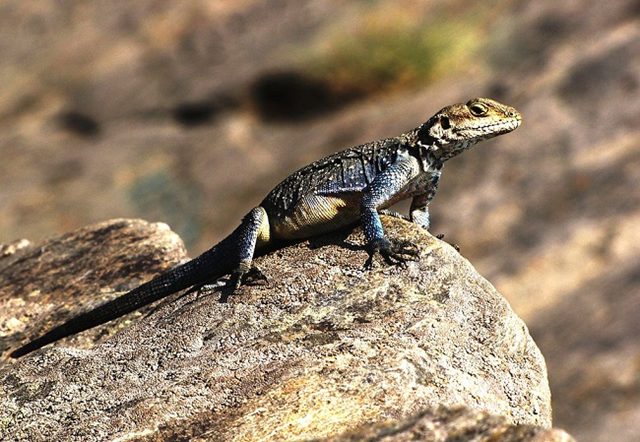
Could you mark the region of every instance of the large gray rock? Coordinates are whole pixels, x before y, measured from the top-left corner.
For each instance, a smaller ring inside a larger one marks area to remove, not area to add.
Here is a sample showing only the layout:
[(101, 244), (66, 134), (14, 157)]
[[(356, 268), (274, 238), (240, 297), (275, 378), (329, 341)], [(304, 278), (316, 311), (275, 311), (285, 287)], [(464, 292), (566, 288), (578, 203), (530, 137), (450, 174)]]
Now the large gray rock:
[[(9, 440), (172, 440), (198, 437), (202, 440), (300, 440), (336, 436), (368, 423), (416, 416), (441, 407), (463, 406), (500, 416), (495, 425), (531, 425), (546, 428), (551, 426), (550, 396), (544, 360), (522, 321), (513, 312), (506, 301), (452, 247), (408, 223), (393, 219), (384, 219), (389, 236), (410, 239), (421, 246), (421, 259), (402, 268), (378, 264), (372, 272), (361, 269), (366, 258), (360, 230), (328, 236), (289, 247), (256, 260), (269, 280), (268, 284), (242, 288), (225, 303), (218, 302), (225, 289), (170, 297), (145, 317), (132, 315), (65, 340), (14, 362), (3, 357), (0, 377), (0, 437)], [(0, 262), (0, 326), (6, 336), (1, 349), (5, 351), (52, 325), (38, 311), (43, 308), (57, 323), (140, 282), (139, 274), (146, 266), (154, 271), (183, 258), (181, 243), (165, 228), (140, 222), (120, 220), (89, 227), (50, 241), (39, 247), (9, 248)], [(54, 306), (73, 305), (54, 314)]]
[(409, 442), (422, 441), (445, 442), (575, 442), (573, 438), (561, 430), (544, 428), (527, 424), (513, 425), (503, 416), (491, 415), (485, 412), (463, 407), (446, 407), (442, 406), (437, 409), (421, 412), (402, 420), (391, 420), (374, 424), (368, 424), (343, 434), (317, 440), (317, 442)]

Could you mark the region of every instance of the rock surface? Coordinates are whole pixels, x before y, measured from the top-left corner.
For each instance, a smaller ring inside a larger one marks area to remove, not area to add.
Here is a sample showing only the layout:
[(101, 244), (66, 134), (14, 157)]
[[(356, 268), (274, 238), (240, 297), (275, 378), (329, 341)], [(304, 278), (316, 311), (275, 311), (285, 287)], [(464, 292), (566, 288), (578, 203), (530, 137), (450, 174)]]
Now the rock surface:
[[(3, 313), (0, 323), (0, 352), (4, 353), (25, 338), (25, 332), (32, 336), (41, 334), (80, 311), (97, 306), (136, 286), (187, 257), (182, 240), (163, 223), (152, 224), (136, 220), (114, 220), (92, 226), (34, 245), (25, 239), (0, 247), (0, 309)], [(107, 333), (108, 326), (99, 333), (95, 330), (85, 332), (83, 336), (69, 337), (68, 345), (83, 348)], [(133, 313), (121, 321), (112, 323), (114, 329), (140, 313)]]
[[(134, 321), (130, 315), (15, 361), (3, 357), (0, 374), (0, 439), (93, 441), (104, 440), (301, 440), (331, 437), (350, 439), (347, 432), (368, 423), (405, 418), (417, 429), (429, 419), (445, 427), (463, 415), (477, 429), (486, 425), (499, 433), (519, 431), (509, 424), (541, 427), (529, 434), (565, 434), (542, 430), (551, 426), (550, 396), (544, 360), (523, 323), (504, 300), (453, 248), (406, 222), (384, 218), (389, 236), (408, 238), (421, 246), (421, 259), (402, 268), (379, 265), (372, 271), (361, 270), (366, 257), (360, 231), (344, 232), (285, 248), (257, 260), (270, 283), (241, 289), (224, 303), (218, 301), (225, 288), (167, 298), (147, 315)], [(38, 246), (17, 247), (0, 261), (1, 326), (4, 333), (3, 352), (52, 325), (84, 309), (104, 301), (94, 293), (124, 291), (159, 269), (184, 258), (182, 244), (162, 226), (119, 220), (85, 228)], [(423, 440), (444, 440), (437, 425)], [(364, 431), (383, 435), (382, 427), (365, 427)], [(485, 412), (440, 408), (464, 406)], [(445, 423), (431, 417), (439, 414), (451, 416)], [(66, 302), (73, 305), (58, 313)]]
[(402, 420), (389, 421), (377, 424), (370, 424), (342, 435), (317, 440), (317, 442), (402, 442), (419, 441), (442, 442), (574, 442), (574, 439), (562, 430), (548, 429), (526, 424), (518, 425), (509, 424), (504, 417), (462, 407), (456, 407), (450, 408), (440, 407), (436, 410), (423, 412)]

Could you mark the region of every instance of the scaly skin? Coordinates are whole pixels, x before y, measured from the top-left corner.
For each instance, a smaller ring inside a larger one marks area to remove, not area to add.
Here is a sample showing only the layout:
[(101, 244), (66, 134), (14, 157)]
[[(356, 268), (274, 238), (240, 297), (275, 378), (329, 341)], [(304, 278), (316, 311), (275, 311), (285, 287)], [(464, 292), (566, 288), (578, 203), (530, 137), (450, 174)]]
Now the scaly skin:
[(400, 263), (416, 258), (417, 248), (405, 241), (386, 238), (378, 213), (402, 200), (412, 198), (409, 219), (420, 227), (429, 228), (428, 205), (435, 195), (444, 162), (468, 149), (480, 141), (513, 131), (521, 122), (521, 115), (513, 108), (486, 98), (478, 98), (465, 103), (445, 107), (419, 127), (397, 137), (366, 143), (323, 158), (295, 172), (275, 187), (258, 206), (247, 214), (238, 228), (221, 242), (193, 260), (168, 271), (114, 300), (73, 318), (11, 353), (11, 357), (19, 357), (55, 341), (114, 319), (150, 303), (190, 287), (198, 288), (228, 274), (232, 274), (233, 289), (237, 288), (247, 277), (262, 276), (252, 263), (255, 257), (290, 241), (301, 240), (329, 232), (360, 221), (365, 234), (369, 256), (366, 264), (370, 265), (374, 255), (379, 254), (389, 263)]

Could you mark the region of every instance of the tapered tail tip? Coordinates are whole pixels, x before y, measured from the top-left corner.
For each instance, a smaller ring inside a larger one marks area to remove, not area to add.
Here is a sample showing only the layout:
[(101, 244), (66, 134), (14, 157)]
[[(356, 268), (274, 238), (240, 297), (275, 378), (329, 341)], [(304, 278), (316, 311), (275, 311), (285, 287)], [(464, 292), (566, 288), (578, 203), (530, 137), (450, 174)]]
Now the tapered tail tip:
[(25, 345), (14, 350), (10, 353), (9, 352), (9, 357), (15, 359), (23, 356), (41, 347), (43, 345), (37, 345), (34, 341)]

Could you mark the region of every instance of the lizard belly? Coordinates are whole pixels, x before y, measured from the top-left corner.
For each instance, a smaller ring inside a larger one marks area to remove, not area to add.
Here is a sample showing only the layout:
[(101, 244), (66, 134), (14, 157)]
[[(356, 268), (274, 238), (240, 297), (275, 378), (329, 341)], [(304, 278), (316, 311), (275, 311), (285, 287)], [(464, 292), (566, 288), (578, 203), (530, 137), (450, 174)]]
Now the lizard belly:
[(339, 196), (313, 194), (302, 199), (291, 209), (272, 221), (272, 231), (276, 237), (283, 239), (300, 239), (334, 231), (359, 220), (360, 216), (360, 204), (361, 194), (356, 192)]

